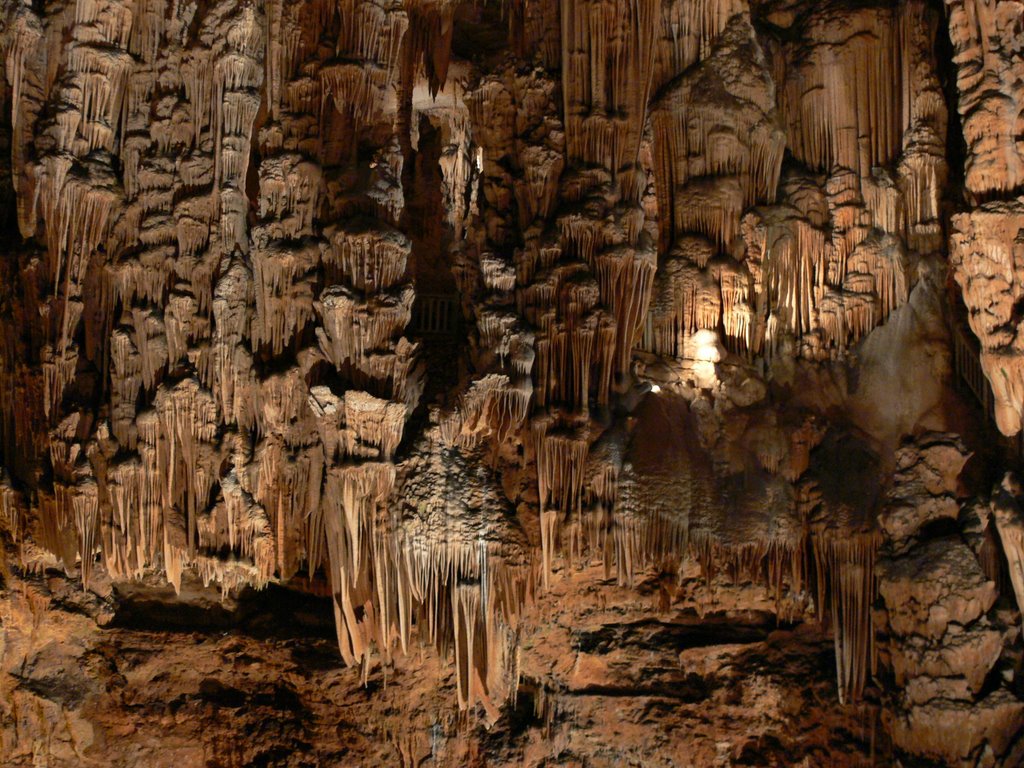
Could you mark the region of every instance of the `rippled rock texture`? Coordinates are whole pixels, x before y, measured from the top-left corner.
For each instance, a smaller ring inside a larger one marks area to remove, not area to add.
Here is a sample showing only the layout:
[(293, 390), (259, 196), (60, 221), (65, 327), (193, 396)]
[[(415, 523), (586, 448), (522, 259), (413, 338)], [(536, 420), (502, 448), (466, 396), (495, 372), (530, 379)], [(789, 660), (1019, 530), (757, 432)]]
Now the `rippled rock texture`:
[(0, 531), (0, 761), (14, 766), (115, 765), (1018, 765), (1024, 762), (1021, 603), (1024, 599), (1024, 494), (1013, 472), (1024, 405), (1024, 201), (1024, 5), (1014, 0), (873, 3), (824, 0), (208, 0), (3, 0), (0, 193)]

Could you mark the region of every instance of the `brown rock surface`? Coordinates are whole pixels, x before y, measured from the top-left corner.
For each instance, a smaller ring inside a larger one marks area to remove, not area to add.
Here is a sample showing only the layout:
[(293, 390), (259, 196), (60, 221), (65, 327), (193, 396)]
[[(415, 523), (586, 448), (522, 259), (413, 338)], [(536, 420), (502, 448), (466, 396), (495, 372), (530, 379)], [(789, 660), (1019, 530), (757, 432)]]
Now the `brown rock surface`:
[(1021, 3), (836, 0), (295, 0), (11, 0), (1, 3), (0, 187), (0, 763), (16, 765), (846, 765), (918, 761), (1007, 767), (1024, 762), (1021, 621), (1024, 581), (1022, 494), (1011, 477), (989, 492), (1022, 450), (992, 437), (1019, 433), (1024, 406), (1021, 304), (1024, 68)]

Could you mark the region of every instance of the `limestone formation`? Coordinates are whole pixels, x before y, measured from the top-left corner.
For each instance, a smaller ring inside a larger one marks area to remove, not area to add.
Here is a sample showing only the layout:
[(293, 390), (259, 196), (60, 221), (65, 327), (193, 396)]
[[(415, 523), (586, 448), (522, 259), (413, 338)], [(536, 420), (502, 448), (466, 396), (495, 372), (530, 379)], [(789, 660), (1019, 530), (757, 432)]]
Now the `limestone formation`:
[(7, 765), (675, 765), (1020, 764), (1024, 761), (1021, 608), (1024, 603), (1024, 496), (1013, 474), (1024, 419), (1024, 136), (1024, 8), (1018, 0), (877, 3), (833, 0), (209, 0), (8, 0), (0, 5), (0, 208), (0, 542), (0, 761)]

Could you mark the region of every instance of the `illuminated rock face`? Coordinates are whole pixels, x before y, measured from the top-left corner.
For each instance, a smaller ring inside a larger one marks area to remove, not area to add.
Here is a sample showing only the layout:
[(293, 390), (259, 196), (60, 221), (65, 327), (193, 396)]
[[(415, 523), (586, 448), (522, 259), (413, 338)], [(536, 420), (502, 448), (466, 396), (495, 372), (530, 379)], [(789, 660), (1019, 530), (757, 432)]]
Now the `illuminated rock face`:
[[(1024, 568), (1020, 488), (1010, 475), (992, 492), (1000, 457), (983, 413), (954, 390), (949, 324), (961, 322), (949, 288), (957, 286), (981, 352), (960, 344), (958, 363), (1006, 436), (1019, 432), (1024, 411), (1021, 267), (1024, 263), (1024, 69), (1020, 2), (877, 3), (704, 0), (509, 0), (499, 8), (450, 0), (66, 0), (1, 4), (4, 251), (0, 269), (0, 531), (3, 538), (0, 749), (11, 764), (495, 764), (673, 764), (812, 764), (870, 759), (876, 722), (886, 757), (969, 765), (1019, 765), (1024, 759), (1019, 640)], [(167, 628), (233, 628), (240, 640), (197, 643), (233, 665), (225, 672)], [(327, 725), (343, 709), (363, 727), (357, 736)], [(155, 709), (190, 696), (207, 708)], [(243, 737), (266, 720), (282, 727)], [(337, 651), (321, 648), (326, 623)]]
[(1020, 433), (1024, 408), (1024, 381), (1019, 334), (1020, 271), (1024, 262), (1024, 204), (1020, 196), (1024, 182), (1024, 129), (1019, 92), (1024, 73), (1024, 60), (1019, 33), (1024, 6), (1017, 2), (988, 4), (949, 2), (949, 33), (955, 55), (959, 112), (966, 145), (964, 191), (965, 209), (953, 217), (949, 254), (970, 315), (970, 328), (980, 341), (982, 368), (992, 387), (999, 430), (1008, 436)]

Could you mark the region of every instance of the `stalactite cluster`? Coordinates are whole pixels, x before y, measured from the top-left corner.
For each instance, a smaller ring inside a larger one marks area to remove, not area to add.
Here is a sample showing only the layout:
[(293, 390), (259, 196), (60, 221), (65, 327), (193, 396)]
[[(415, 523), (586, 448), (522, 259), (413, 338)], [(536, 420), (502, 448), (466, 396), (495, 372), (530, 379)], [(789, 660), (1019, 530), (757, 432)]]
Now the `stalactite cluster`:
[[(1021, 492), (1011, 474), (989, 496), (967, 458), (987, 441), (981, 416), (951, 388), (949, 329), (962, 311), (980, 349), (960, 329), (955, 363), (989, 379), (997, 429), (1012, 436), (1024, 420), (1024, 362), (1019, 337), (1022, 272), (1021, 7), (1017, 0), (924, 2), (702, 0), (509, 0), (496, 6), (447, 0), (49, 0), (2, 5), (1, 208), (9, 235), (0, 268), (0, 531), (9, 547), (0, 580), (62, 570), (91, 598), (113, 605), (170, 585), (182, 605), (214, 584), (226, 604), (267, 587), (330, 600), (340, 657), (368, 689), (443, 680), (415, 705), (390, 704), (380, 727), (409, 764), (445, 760), (442, 735), (478, 711), (487, 725), (538, 722), (548, 734), (588, 711), (580, 700), (621, 690), (613, 678), (637, 661), (599, 659), (615, 641), (648, 649), (725, 617), (769, 615), (781, 634), (812, 625), (833, 657), (836, 712), (871, 701), (899, 758), (1009, 766), (1024, 753), (1019, 637), (1024, 588)], [(643, 696), (686, 700), (690, 676), (643, 683)], [(673, 671), (701, 667), (685, 649), (672, 652)], [(772, 643), (757, 622), (732, 631)]]
[(1024, 226), (1021, 196), (1024, 146), (1020, 139), (1020, 114), (1015, 93), (1024, 71), (1024, 63), (1017, 40), (1021, 9), (1018, 3), (985, 4), (950, 2), (948, 6), (950, 38), (957, 63), (957, 103), (966, 151), (964, 162), (964, 195), (968, 206), (952, 217), (950, 256), (968, 313), (970, 327), (980, 343), (982, 367), (994, 394), (996, 421), (1003, 434), (1014, 435), (1020, 432), (1024, 395), (1018, 338), (1019, 319), (1014, 311), (1020, 282), (1018, 274), (1022, 259), (1020, 240)]

